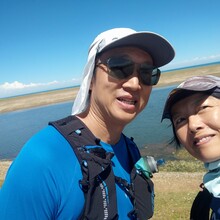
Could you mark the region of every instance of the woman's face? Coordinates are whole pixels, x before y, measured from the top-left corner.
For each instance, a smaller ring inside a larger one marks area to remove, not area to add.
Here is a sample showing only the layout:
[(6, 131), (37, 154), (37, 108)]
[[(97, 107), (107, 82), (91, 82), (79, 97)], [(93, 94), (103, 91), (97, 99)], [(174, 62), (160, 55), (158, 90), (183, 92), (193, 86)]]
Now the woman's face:
[(201, 93), (197, 93), (181, 100), (175, 104), (173, 106), (171, 110), (172, 120), (173, 124), (177, 137), (180, 142), (192, 156), (204, 162), (212, 162), (220, 159), (220, 100), (212, 96), (205, 95)]

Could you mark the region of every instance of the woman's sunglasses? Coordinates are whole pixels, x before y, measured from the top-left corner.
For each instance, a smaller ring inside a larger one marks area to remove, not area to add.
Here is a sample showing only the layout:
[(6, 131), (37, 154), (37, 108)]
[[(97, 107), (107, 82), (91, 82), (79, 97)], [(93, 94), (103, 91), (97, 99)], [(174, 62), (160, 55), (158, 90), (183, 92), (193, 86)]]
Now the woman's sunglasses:
[(138, 64), (127, 58), (123, 57), (111, 57), (106, 60), (106, 62), (99, 61), (96, 65), (103, 64), (105, 64), (108, 68), (108, 74), (114, 78), (119, 79), (125, 79), (132, 75), (134, 72), (136, 66), (136, 70), (139, 74), (140, 80), (144, 85), (149, 85), (147, 86), (155, 85), (158, 83), (160, 76), (161, 71), (157, 68), (147, 63)]

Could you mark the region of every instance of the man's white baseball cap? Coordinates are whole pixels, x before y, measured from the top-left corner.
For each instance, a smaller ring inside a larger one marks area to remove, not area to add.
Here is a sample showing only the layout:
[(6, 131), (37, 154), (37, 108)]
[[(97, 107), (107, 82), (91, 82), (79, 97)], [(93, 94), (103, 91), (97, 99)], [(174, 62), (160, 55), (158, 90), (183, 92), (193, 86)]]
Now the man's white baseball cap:
[(116, 28), (105, 31), (98, 35), (90, 46), (89, 50), (87, 63), (84, 70), (82, 82), (78, 93), (73, 105), (72, 111), (72, 115), (78, 114), (86, 110), (88, 106), (89, 102), (89, 89), (95, 66), (95, 60), (97, 55), (111, 49), (119, 47), (132, 46), (139, 48), (149, 53), (153, 60), (153, 65), (156, 67), (160, 67), (170, 62), (175, 56), (175, 52), (173, 48), (169, 42), (165, 38), (158, 34), (151, 32), (142, 31), (138, 32), (132, 29), (128, 28)]

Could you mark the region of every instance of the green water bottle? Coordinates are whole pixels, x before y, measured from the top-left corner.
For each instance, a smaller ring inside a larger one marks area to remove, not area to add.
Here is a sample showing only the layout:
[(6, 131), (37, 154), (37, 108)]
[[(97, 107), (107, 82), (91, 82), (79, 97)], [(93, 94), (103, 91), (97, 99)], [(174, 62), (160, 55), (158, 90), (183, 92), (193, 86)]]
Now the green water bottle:
[(165, 163), (164, 159), (155, 160), (154, 157), (150, 156), (145, 156), (147, 157), (142, 157), (136, 162), (135, 166), (137, 170), (138, 171), (143, 173), (147, 178), (151, 178), (153, 177), (153, 173), (159, 172), (158, 167), (158, 166), (162, 165), (166, 164)]

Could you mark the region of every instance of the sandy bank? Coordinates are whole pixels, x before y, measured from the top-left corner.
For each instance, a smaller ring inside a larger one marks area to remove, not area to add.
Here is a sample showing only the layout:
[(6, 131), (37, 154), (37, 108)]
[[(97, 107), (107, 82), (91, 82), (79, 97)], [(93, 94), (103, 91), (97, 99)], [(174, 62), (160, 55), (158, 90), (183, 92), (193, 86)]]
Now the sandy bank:
[[(73, 101), (77, 93), (79, 88), (71, 88), (53, 91), (45, 92), (34, 94), (27, 95), (4, 99), (0, 99), (0, 113), (8, 112), (18, 110), (35, 107), (40, 106), (47, 105), (69, 101)], [(198, 75), (206, 75), (208, 74), (213, 75), (220, 76), (220, 65), (209, 65), (211, 66), (206, 66), (194, 68), (191, 68), (179, 70), (167, 72), (162, 74), (159, 83), (154, 87), (156, 88), (171, 85), (177, 84), (181, 82), (185, 79), (191, 76)]]
[(4, 180), (6, 173), (8, 169), (12, 162), (13, 161), (4, 160), (0, 160), (0, 182)]
[(52, 91), (26, 95), (3, 99), (0, 99), (0, 113), (10, 112), (13, 111), (35, 107), (47, 105), (64, 102), (69, 101), (73, 101), (77, 93), (79, 88), (73, 87), (75, 88), (72, 88), (57, 90)]

